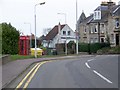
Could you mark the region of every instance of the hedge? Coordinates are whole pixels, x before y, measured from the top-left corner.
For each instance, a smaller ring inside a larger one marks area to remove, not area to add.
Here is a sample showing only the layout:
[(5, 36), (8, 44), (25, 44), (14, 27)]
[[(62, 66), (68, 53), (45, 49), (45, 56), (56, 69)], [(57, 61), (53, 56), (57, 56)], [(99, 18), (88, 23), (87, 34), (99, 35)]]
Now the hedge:
[(78, 47), (79, 52), (84, 52), (95, 53), (100, 49), (104, 47), (110, 47), (110, 44), (106, 43), (94, 43), (90, 44), (86, 43), (79, 43), (79, 49)]

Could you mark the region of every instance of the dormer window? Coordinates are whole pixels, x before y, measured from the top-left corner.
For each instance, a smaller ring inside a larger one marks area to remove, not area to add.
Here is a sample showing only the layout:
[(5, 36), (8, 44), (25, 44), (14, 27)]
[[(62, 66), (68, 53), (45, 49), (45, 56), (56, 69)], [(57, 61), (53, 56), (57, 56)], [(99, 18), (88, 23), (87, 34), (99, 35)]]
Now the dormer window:
[(94, 20), (100, 20), (101, 18), (101, 11), (99, 9), (98, 11), (94, 11)]

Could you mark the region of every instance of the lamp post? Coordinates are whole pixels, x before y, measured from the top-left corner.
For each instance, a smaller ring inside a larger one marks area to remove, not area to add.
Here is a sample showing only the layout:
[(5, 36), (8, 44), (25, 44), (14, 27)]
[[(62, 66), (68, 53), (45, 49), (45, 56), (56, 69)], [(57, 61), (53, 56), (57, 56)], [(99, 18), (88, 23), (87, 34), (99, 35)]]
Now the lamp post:
[(77, 0), (76, 1), (76, 53), (78, 56), (78, 30), (77, 17), (77, 13), (78, 15), (77, 10)]
[(31, 23), (26, 23), (26, 22), (23, 24), (28, 24), (30, 27), (30, 49), (32, 47), (32, 43), (31, 36), (32, 35), (31, 30)]
[(37, 51), (36, 38), (36, 6), (40, 5), (44, 5), (46, 3), (44, 2), (40, 3), (39, 3), (34, 6), (34, 14), (35, 26), (35, 58), (37, 58)]
[[(65, 47), (65, 53), (67, 56), (67, 38), (66, 36)], [(64, 15), (65, 17), (65, 23), (66, 25), (66, 15), (67, 17), (66, 13), (59, 13), (57, 14)]]

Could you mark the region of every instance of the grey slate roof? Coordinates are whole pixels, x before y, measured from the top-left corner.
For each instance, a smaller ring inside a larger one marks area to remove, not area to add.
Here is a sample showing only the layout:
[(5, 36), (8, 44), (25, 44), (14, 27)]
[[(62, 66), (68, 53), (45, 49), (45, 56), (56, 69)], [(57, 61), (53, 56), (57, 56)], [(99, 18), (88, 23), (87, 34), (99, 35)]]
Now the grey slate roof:
[(113, 16), (120, 16), (120, 5), (116, 5), (118, 6), (113, 10)]
[(83, 11), (81, 15), (79, 18), (78, 22), (77, 23), (79, 24), (85, 20), (86, 18), (85, 14), (84, 13)]
[(109, 21), (107, 20), (108, 18), (108, 13), (104, 13), (104, 15), (103, 13), (100, 20), (94, 20), (94, 18), (91, 22), (91, 23), (102, 22), (100, 23), (104, 22), (102, 23)]
[(100, 10), (104, 11), (108, 10), (108, 6), (99, 6), (93, 11)]
[[(101, 6), (97, 7), (94, 11), (99, 10), (104, 11), (107, 13), (102, 13), (101, 18), (100, 20), (95, 20), (93, 19), (93, 15), (91, 15), (85, 19), (83, 20), (81, 20), (83, 21), (79, 23), (87, 23), (85, 24), (90, 23), (91, 23), (104, 22), (102, 23), (109, 21), (107, 20), (108, 18), (108, 14), (109, 16), (108, 10), (109, 12), (108, 7), (109, 6)], [(111, 8), (110, 12), (112, 16), (120, 16), (120, 5), (115, 5)]]
[(92, 21), (93, 19), (93, 14), (89, 16), (82, 22), (84, 23), (88, 23)]

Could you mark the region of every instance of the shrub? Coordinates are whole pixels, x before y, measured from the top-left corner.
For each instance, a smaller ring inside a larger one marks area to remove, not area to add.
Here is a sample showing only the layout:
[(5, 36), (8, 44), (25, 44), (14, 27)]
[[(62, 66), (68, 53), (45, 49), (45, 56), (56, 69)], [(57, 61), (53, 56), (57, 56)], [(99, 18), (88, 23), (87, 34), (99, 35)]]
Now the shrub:
[(94, 43), (90, 44), (86, 43), (79, 43), (79, 52), (84, 52), (95, 53), (100, 49), (104, 47), (110, 47), (110, 44), (106, 43)]
[(19, 35), (19, 31), (15, 30), (17, 29), (15, 28), (10, 24), (4, 23), (2, 23), (2, 54), (12, 54), (12, 55), (14, 54), (18, 54), (18, 47)]
[(88, 49), (89, 47), (87, 43), (79, 43), (78, 51), (81, 52), (88, 52)]

